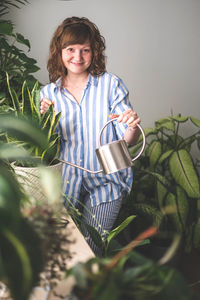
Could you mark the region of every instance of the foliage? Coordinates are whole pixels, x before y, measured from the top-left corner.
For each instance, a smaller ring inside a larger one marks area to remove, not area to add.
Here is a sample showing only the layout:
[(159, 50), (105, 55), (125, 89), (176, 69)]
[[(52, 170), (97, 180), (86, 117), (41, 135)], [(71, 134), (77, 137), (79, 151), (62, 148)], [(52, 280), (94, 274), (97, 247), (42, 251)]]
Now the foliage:
[(34, 83), (36, 80), (32, 74), (40, 69), (36, 64), (36, 60), (27, 56), (25, 51), (19, 48), (21, 46), (28, 49), (30, 52), (30, 44), (29, 40), (25, 38), (22, 34), (14, 32), (14, 27), (13, 23), (9, 20), (5, 19), (5, 16), (9, 13), (10, 7), (20, 8), (20, 5), (25, 5), (29, 2), (25, 0), (17, 0), (11, 1), (5, 0), (1, 0), (0, 3), (0, 81), (1, 85), (0, 98), (0, 104), (8, 105), (10, 104), (6, 81), (6, 73), (8, 73), (10, 77), (11, 84), (15, 89), (18, 95), (19, 95), (21, 91), (19, 88), (26, 79), (28, 85), (32, 88)]
[(55, 132), (61, 113), (55, 115), (55, 113), (52, 104), (48, 111), (43, 115), (41, 115), (40, 110), (40, 88), (38, 82), (35, 83), (31, 92), (28, 87), (26, 81), (23, 82), (21, 96), (22, 94), (22, 101), (20, 101), (15, 90), (11, 87), (8, 75), (7, 76), (7, 82), (8, 88), (12, 102), (13, 111), (17, 118), (22, 119), (27, 119), (34, 123), (36, 127), (40, 129), (48, 138), (48, 148), (42, 149), (36, 145), (31, 144), (20, 140), (12, 136), (6, 135), (7, 142), (15, 143), (22, 146), (29, 151), (31, 155), (38, 158), (43, 162), (49, 165), (54, 161), (56, 157), (59, 150), (60, 143), (60, 139), (57, 133)]
[(73, 276), (75, 282), (72, 293), (75, 295), (77, 300), (81, 299), (86, 300), (104, 300), (108, 299), (119, 300), (124, 299), (147, 300), (160, 299), (167, 300), (171, 297), (173, 299), (176, 292), (180, 299), (198, 299), (186, 285), (181, 275), (174, 270), (164, 266), (156, 264), (152, 261), (131, 250), (140, 242), (145, 238), (149, 237), (156, 232), (156, 228), (149, 228), (148, 230), (141, 234), (133, 241), (113, 257), (104, 259), (96, 258), (91, 259), (85, 263), (79, 263), (66, 272), (67, 276)]
[[(40, 238), (32, 226), (23, 215), (21, 211), (21, 201), (26, 197), (23, 193), (14, 175), (6, 161), (11, 158), (15, 158), (23, 157), (25, 153), (25, 150), (18, 147), (15, 157), (15, 153), (16, 147), (11, 144), (6, 144), (2, 142), (0, 145), (0, 280), (5, 282), (8, 286), (11, 292), (13, 299), (18, 300), (26, 300), (33, 287), (37, 282), (39, 278), (39, 273), (42, 269), (43, 265), (43, 255), (42, 255)], [(46, 136), (43, 134), (26, 120), (21, 120), (13, 116), (8, 116), (0, 115), (0, 130), (5, 130), (11, 134), (21, 138), (42, 148), (46, 147), (48, 143)], [(29, 153), (26, 153), (26, 158), (29, 158)]]
[[(192, 247), (200, 247), (200, 233), (199, 229), (200, 219), (200, 195), (199, 172), (199, 157), (195, 160), (194, 155), (192, 155), (194, 147), (199, 151), (200, 147), (200, 121), (190, 116), (181, 116), (180, 114), (176, 116), (166, 117), (155, 122), (155, 127), (150, 129), (145, 129), (146, 139), (147, 143), (145, 152), (134, 165), (134, 181), (130, 197), (127, 200), (128, 209), (152, 221), (157, 225), (160, 225), (160, 231), (174, 234), (173, 233), (177, 232), (182, 235), (186, 251), (191, 251)], [(188, 130), (195, 131), (188, 136), (184, 136), (185, 130), (189, 128), (185, 126), (191, 126)], [(136, 150), (134, 147), (130, 151), (134, 154)], [(171, 211), (170, 213), (166, 213), (166, 207), (168, 211)]]

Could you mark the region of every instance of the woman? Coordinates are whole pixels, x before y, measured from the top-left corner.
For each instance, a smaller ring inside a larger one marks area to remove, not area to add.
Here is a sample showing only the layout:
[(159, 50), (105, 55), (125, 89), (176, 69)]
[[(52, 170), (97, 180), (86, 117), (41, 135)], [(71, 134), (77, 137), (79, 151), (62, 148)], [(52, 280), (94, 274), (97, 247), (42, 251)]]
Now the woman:
[[(55, 113), (62, 112), (60, 121), (57, 129), (61, 139), (61, 144), (59, 158), (91, 170), (96, 170), (100, 169), (95, 150), (98, 146), (99, 132), (108, 120), (108, 116), (112, 114), (119, 115), (118, 120), (105, 128), (103, 135), (103, 143), (108, 143), (114, 140), (124, 138), (128, 144), (134, 144), (141, 133), (136, 125), (141, 121), (133, 110), (128, 99), (128, 90), (120, 78), (105, 71), (105, 41), (95, 24), (86, 18), (72, 17), (66, 19), (60, 24), (55, 32), (51, 41), (49, 58), (47, 66), (49, 73), (50, 83), (41, 90), (41, 114), (45, 113), (50, 104), (54, 103)], [(78, 209), (82, 206), (82, 226), (84, 221), (96, 228), (102, 236), (111, 230), (116, 219), (124, 196), (130, 191), (133, 178), (131, 168), (109, 175), (101, 173), (94, 174), (63, 164), (63, 190), (69, 203)], [(84, 236), (95, 253), (100, 255), (100, 250), (95, 246), (83, 225)]]

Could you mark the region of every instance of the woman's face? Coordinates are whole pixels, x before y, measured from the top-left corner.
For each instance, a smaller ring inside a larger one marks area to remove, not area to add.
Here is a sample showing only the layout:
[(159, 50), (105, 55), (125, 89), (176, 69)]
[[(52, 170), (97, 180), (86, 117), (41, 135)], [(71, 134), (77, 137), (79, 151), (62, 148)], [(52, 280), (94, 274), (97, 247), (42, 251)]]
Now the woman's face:
[(70, 45), (65, 48), (62, 49), (62, 60), (64, 65), (68, 72), (68, 74), (72, 73), (78, 75), (88, 72), (88, 67), (89, 69), (92, 59), (92, 52), (89, 41), (83, 44), (78, 44)]

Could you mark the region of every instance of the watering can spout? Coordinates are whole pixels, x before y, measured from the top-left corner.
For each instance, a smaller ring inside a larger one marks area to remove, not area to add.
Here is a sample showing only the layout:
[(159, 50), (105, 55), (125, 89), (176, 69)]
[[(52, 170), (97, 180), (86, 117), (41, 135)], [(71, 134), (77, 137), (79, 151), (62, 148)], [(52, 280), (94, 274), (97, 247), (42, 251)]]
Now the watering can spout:
[(143, 130), (141, 126), (138, 124), (137, 125), (140, 130), (142, 134), (143, 139), (143, 143), (141, 149), (137, 155), (133, 158), (131, 156), (128, 149), (126, 141), (123, 139), (114, 141), (110, 143), (103, 145), (101, 145), (101, 138), (103, 131), (107, 125), (114, 121), (115, 120), (117, 120), (117, 116), (108, 121), (102, 129), (101, 129), (99, 137), (99, 147), (100, 148), (96, 149), (96, 154), (100, 164), (103, 168), (101, 170), (93, 171), (72, 163), (68, 162), (64, 160), (60, 159), (59, 160), (64, 163), (74, 167), (93, 174), (97, 174), (103, 172), (107, 175), (107, 174), (111, 174), (130, 167), (132, 166), (134, 161), (140, 157), (144, 150), (145, 146), (145, 135)]

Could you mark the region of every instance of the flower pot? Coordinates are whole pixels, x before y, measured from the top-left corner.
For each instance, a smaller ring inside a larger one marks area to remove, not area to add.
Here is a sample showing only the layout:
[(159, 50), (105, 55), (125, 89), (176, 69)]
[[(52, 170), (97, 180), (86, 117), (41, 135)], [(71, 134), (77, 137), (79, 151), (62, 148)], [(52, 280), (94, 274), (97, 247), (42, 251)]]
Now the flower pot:
[[(41, 169), (38, 167), (27, 167), (17, 166), (15, 161), (11, 165), (13, 168), (17, 177), (18, 181), (22, 186), (27, 195), (31, 198), (34, 198), (40, 201), (44, 201), (47, 197), (44, 186), (41, 181)], [(45, 168), (56, 175), (57, 180), (59, 175), (60, 181), (60, 189), (61, 191), (61, 186), (62, 168), (62, 164), (61, 162), (57, 162), (56, 164), (48, 166), (45, 166)]]

